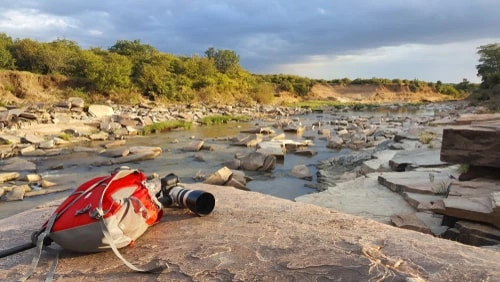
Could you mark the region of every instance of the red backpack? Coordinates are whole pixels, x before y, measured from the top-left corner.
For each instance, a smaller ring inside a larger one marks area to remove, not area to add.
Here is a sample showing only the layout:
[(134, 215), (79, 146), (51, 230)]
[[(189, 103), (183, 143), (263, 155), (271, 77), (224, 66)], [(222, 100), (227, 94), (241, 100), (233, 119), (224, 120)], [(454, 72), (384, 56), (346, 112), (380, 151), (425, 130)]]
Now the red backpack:
[[(112, 249), (116, 255), (131, 269), (142, 272), (151, 272), (161, 270), (169, 266), (162, 266), (152, 269), (144, 270), (136, 267), (121, 256), (117, 249), (130, 245), (146, 231), (148, 227), (158, 222), (163, 214), (162, 208), (168, 206), (186, 207), (200, 216), (208, 215), (214, 208), (215, 200), (212, 194), (198, 190), (188, 190), (178, 185), (179, 179), (172, 173), (161, 179), (149, 180), (141, 171), (127, 168), (122, 168), (106, 176), (97, 177), (84, 183), (73, 192), (54, 212), (41, 229), (32, 235), (33, 246), (38, 247), (29, 272), (20, 280), (25, 281), (31, 276), (38, 263), (44, 245), (50, 245), (53, 241), (67, 250), (78, 252), (97, 252)], [(52, 276), (55, 269), (54, 265), (48, 275)]]
[[(106, 250), (112, 248), (113, 244), (118, 248), (124, 247), (131, 244), (146, 231), (148, 227), (158, 222), (163, 214), (161, 205), (157, 200), (155, 195), (156, 191), (152, 194), (145, 186), (147, 178), (140, 170), (120, 170), (108, 176), (98, 177), (84, 183), (69, 196), (56, 210), (53, 215), (57, 217), (50, 229), (50, 238), (65, 249), (78, 252), (94, 252)], [(46, 230), (49, 221), (42, 227)], [(111, 234), (111, 239), (107, 237)]]

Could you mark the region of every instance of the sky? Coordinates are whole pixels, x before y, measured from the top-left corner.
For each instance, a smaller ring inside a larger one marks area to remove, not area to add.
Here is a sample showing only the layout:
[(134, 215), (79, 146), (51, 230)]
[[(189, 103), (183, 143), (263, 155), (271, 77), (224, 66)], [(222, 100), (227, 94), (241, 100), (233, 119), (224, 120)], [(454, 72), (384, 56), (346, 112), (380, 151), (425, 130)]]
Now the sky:
[(264, 74), (292, 74), (316, 79), (361, 78), (417, 79), (426, 81), (461, 82), (464, 78), (476, 83), (480, 81), (475, 67), (478, 63), (477, 48), (482, 45), (500, 42), (500, 1), (496, 0), (310, 0), (142, 0), (0, 0), (0, 31), (14, 38), (29, 38), (42, 42), (48, 42), (58, 39), (74, 40), (81, 48), (99, 47), (107, 49), (120, 40), (139, 40), (145, 44), (149, 44), (162, 52), (186, 56), (197, 55), (204, 56), (204, 52), (210, 47), (235, 51), (240, 57), (240, 66), (253, 73)]

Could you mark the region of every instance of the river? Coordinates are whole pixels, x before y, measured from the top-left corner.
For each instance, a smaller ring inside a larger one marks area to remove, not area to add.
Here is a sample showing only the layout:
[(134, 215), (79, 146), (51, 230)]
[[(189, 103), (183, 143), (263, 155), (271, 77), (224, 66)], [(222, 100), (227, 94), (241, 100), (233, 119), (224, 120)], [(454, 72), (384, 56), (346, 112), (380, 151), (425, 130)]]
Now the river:
[[(134, 137), (127, 139), (126, 146), (157, 146), (162, 148), (163, 152), (157, 159), (136, 163), (128, 163), (127, 166), (140, 169), (147, 174), (156, 173), (162, 176), (173, 172), (180, 177), (181, 182), (188, 183), (196, 182), (194, 176), (201, 174), (208, 176), (221, 168), (223, 163), (233, 158), (238, 153), (254, 151), (256, 149), (230, 145), (228, 139), (238, 135), (242, 130), (273, 125), (272, 121), (253, 120), (249, 122), (209, 126), (194, 126), (191, 130), (162, 133), (145, 136)], [(339, 151), (326, 148), (326, 140), (319, 138), (315, 138), (311, 149), (319, 153), (311, 157), (287, 154), (282, 162), (278, 162), (276, 168), (271, 172), (245, 172), (254, 179), (246, 184), (248, 189), (254, 191), (286, 199), (293, 200), (298, 196), (318, 192), (307, 186), (316, 182), (316, 163), (328, 159), (338, 154), (348, 154), (350, 150), (344, 149)], [(0, 219), (7, 217), (54, 200), (64, 198), (71, 193), (72, 189), (77, 187), (82, 183), (96, 176), (105, 175), (117, 166), (105, 166), (97, 167), (92, 165), (92, 154), (80, 152), (56, 157), (36, 159), (42, 177), (64, 187), (69, 187), (68, 191), (33, 197), (26, 198), (22, 201), (10, 202), (0, 202)], [(304, 141), (303, 136), (317, 136), (317, 127), (313, 130), (311, 124), (318, 121), (328, 121), (342, 116), (377, 117), (398, 116), (407, 116), (413, 118), (417, 116), (430, 116), (435, 114), (441, 107), (430, 104), (424, 107), (394, 107), (380, 108), (375, 111), (355, 112), (317, 113), (293, 117), (302, 123), (307, 129), (302, 136), (294, 133), (285, 133), (287, 139), (298, 141)], [(290, 176), (291, 169), (298, 164), (306, 164), (314, 177), (312, 181), (303, 180)], [(204, 150), (197, 152), (187, 152), (183, 150), (187, 143), (194, 140), (204, 140), (205, 144), (214, 147), (213, 151)], [(56, 163), (64, 164), (64, 170), (50, 170), (44, 169)], [(90, 145), (97, 147), (103, 143), (95, 143)], [(281, 133), (278, 128), (276, 133)]]

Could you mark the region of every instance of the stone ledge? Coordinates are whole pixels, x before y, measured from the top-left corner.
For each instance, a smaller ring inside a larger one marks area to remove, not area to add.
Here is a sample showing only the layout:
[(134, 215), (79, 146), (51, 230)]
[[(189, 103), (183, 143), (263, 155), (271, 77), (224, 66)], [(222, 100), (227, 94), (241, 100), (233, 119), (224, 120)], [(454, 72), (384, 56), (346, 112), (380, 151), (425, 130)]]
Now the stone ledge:
[[(500, 277), (499, 261), (500, 253), (433, 237), (429, 235), (402, 229), (308, 204), (298, 203), (252, 192), (225, 187), (202, 184), (189, 184), (185, 188), (206, 190), (214, 194), (216, 201), (215, 211), (207, 217), (196, 217), (186, 210), (168, 209), (162, 221), (148, 230), (133, 246), (122, 249), (122, 254), (137, 265), (143, 265), (155, 259), (169, 264), (170, 268), (159, 274), (142, 274), (131, 272), (111, 251), (94, 254), (76, 254), (63, 251), (54, 277), (58, 281), (90, 280), (97, 281), (119, 280), (142, 281), (207, 281), (211, 280), (234, 281), (340, 280), (345, 281), (389, 280), (436, 281), (475, 281), (494, 280)], [(39, 227), (56, 206), (51, 206), (28, 211), (0, 221), (2, 232), (0, 240), (0, 250), (25, 243), (33, 230)], [(25, 273), (32, 258), (32, 251), (27, 251), (0, 260), (0, 280), (17, 280)], [(53, 257), (45, 252), (33, 277), (34, 282), (45, 278)]]

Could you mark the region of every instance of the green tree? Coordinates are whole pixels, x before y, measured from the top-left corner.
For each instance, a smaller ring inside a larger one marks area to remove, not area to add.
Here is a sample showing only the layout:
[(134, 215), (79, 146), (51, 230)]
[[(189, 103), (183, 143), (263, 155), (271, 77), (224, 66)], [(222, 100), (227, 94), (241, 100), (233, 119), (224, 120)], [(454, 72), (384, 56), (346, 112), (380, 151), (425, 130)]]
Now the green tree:
[(260, 82), (262, 83), (257, 84), (254, 88), (250, 90), (250, 97), (255, 101), (260, 104), (268, 104), (272, 102), (274, 98), (274, 86), (270, 83)]
[(38, 54), (43, 74), (51, 74), (58, 73), (66, 75), (73, 75), (75, 72), (75, 63), (79, 56), (80, 48), (76, 42), (64, 39), (58, 39), (49, 43), (42, 44)]
[(16, 39), (12, 47), (12, 54), (16, 63), (16, 68), (19, 70), (32, 72), (37, 73), (43, 73), (44, 67), (40, 54), (43, 47), (41, 43), (34, 41), (30, 39)]
[(130, 40), (118, 40), (115, 44), (108, 49), (111, 52), (119, 54), (130, 58), (134, 58), (139, 57), (139, 58), (150, 57), (158, 53), (158, 51), (152, 46), (148, 44), (143, 44), (138, 40), (128, 41)]
[(217, 51), (212, 47), (208, 48), (205, 52), (205, 53), (207, 57), (207, 58), (211, 59), (215, 59), (215, 58)]
[(13, 45), (13, 43), (12, 38), (8, 36), (4, 33), (0, 33), (0, 68), (5, 69), (14, 69), (15, 67), (15, 61), (11, 53), (11, 49)]
[(482, 88), (490, 88), (495, 85), (500, 83), (500, 43), (492, 43), (494, 44), (489, 44), (478, 47), (479, 63), (476, 67), (478, 76), (481, 77), (482, 83)]
[(240, 57), (234, 51), (225, 49), (224, 51), (219, 49), (215, 50), (211, 46), (205, 53), (208, 58), (213, 60), (216, 68), (219, 72), (227, 74), (232, 73), (236, 73), (239, 69), (239, 63)]
[(470, 92), (476, 88), (472, 83), (465, 78), (463, 78), (462, 82), (459, 83), (455, 85), (455, 88), (460, 91), (466, 92)]
[(135, 83), (139, 77), (143, 65), (151, 64), (156, 57), (160, 52), (152, 46), (148, 44), (143, 44), (140, 40), (136, 40), (131, 41), (127, 40), (119, 40), (112, 46), (107, 50), (111, 52), (119, 54), (128, 58), (133, 64), (131, 78)]
[(93, 49), (82, 52), (81, 60), (79, 63), (79, 73), (91, 83), (94, 90), (106, 93), (108, 93), (112, 91), (126, 88), (130, 86), (130, 76), (132, 68), (132, 64), (128, 58), (119, 54), (105, 51), (98, 49)]
[(345, 78), (343, 78), (339, 81), (344, 85), (350, 85), (352, 81), (348, 78), (346, 76)]
[(156, 96), (163, 96), (169, 98), (169, 95), (175, 90), (175, 79), (174, 66), (178, 60), (178, 58), (172, 55), (164, 53), (159, 53), (152, 56), (152, 59), (150, 63), (142, 63), (137, 70), (137, 74), (136, 81), (137, 85), (143, 93), (153, 98)]

